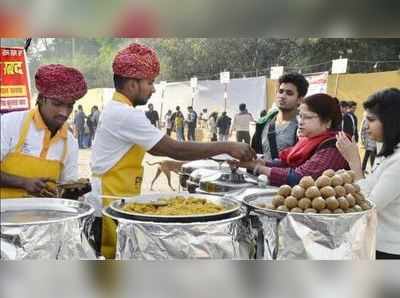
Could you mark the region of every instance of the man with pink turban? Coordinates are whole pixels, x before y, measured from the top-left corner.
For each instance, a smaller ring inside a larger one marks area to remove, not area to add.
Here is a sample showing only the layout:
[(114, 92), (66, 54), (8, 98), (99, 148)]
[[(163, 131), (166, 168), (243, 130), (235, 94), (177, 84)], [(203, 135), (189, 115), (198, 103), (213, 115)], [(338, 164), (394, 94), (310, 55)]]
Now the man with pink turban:
[[(154, 81), (160, 70), (160, 65), (157, 55), (152, 48), (134, 43), (118, 52), (113, 61), (114, 83), (116, 90), (111, 101), (104, 107), (92, 149), (92, 198), (88, 199), (96, 206), (98, 216), (101, 216), (101, 210), (103, 206), (108, 206), (112, 200), (109, 196), (131, 196), (140, 194), (143, 171), (142, 160), (146, 152), (158, 156), (166, 156), (179, 160), (193, 160), (207, 158), (219, 154), (226, 153), (240, 160), (250, 160), (255, 157), (255, 152), (246, 144), (227, 142), (202, 143), (194, 142), (177, 142), (151, 124), (144, 112), (135, 107), (145, 105), (151, 96), (155, 92)], [(114, 258), (116, 240), (115, 225), (112, 221), (104, 218), (102, 228), (102, 254), (108, 258)]]
[(78, 179), (78, 145), (72, 134), (68, 131), (67, 120), (71, 113), (75, 102), (86, 94), (87, 86), (83, 75), (77, 69), (58, 64), (40, 66), (35, 75), (35, 82), (38, 92), (37, 107), (29, 111), (19, 111), (6, 114), (1, 116), (1, 169), (0, 190), (1, 198), (22, 198), (30, 195), (51, 197), (55, 196), (54, 189), (49, 186), (48, 181), (64, 183), (63, 182)]

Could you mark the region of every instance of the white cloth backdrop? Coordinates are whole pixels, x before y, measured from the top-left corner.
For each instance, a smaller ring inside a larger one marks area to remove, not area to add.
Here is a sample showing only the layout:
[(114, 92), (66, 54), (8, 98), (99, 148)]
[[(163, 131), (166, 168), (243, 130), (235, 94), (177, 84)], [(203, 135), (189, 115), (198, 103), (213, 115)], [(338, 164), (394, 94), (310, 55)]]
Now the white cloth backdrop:
[[(227, 113), (232, 118), (238, 111), (238, 107), (240, 103), (246, 103), (249, 112), (257, 119), (261, 111), (266, 108), (266, 77), (259, 77), (236, 79), (231, 79), (228, 85)], [(163, 116), (170, 108), (174, 113), (176, 106), (179, 105), (186, 118), (187, 106), (192, 105), (192, 89), (188, 80), (184, 82), (175, 82), (167, 83), (163, 100), (161, 97), (161, 88), (159, 84), (155, 84), (156, 91), (149, 100), (148, 103), (152, 103), (157, 111), (161, 114), (161, 105)], [(209, 114), (214, 111), (221, 113), (224, 109), (224, 85), (218, 80), (209, 80), (203, 81), (199, 80), (197, 89), (194, 99), (194, 109), (199, 115), (203, 108), (207, 108)], [(104, 89), (104, 104), (112, 98), (113, 89)], [(146, 110), (146, 105), (140, 108)]]

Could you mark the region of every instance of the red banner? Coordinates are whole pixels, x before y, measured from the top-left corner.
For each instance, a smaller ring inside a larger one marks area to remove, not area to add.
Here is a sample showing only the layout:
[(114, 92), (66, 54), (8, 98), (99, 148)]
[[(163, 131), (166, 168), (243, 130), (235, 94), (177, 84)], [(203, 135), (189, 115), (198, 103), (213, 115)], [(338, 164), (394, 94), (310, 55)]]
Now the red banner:
[(0, 47), (0, 111), (1, 113), (19, 110), (26, 110), (30, 108), (30, 102), (31, 94), (30, 96), (29, 75), (27, 62), (24, 49), (20, 47)]

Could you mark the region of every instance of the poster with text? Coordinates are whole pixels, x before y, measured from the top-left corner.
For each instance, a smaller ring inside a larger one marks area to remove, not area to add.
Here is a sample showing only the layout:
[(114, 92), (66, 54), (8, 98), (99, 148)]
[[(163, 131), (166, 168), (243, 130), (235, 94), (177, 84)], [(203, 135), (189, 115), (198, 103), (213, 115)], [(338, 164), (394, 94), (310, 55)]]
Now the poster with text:
[(0, 112), (2, 113), (20, 110), (28, 110), (30, 107), (30, 102), (31, 94), (30, 96), (29, 75), (27, 61), (24, 49), (20, 47), (0, 47)]
[(312, 95), (318, 93), (327, 93), (328, 75), (330, 74), (327, 72), (321, 72), (323, 73), (318, 73), (314, 74), (306, 75), (305, 76), (309, 84), (308, 93), (307, 91), (307, 96)]

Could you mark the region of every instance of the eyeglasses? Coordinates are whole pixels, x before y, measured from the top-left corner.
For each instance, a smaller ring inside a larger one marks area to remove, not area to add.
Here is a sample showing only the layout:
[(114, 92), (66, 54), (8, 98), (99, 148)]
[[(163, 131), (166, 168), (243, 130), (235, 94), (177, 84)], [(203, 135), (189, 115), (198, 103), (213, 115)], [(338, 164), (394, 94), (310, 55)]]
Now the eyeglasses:
[(298, 114), (296, 117), (297, 121), (304, 120), (304, 121), (308, 121), (314, 118), (319, 118), (319, 116), (315, 115), (308, 115)]

